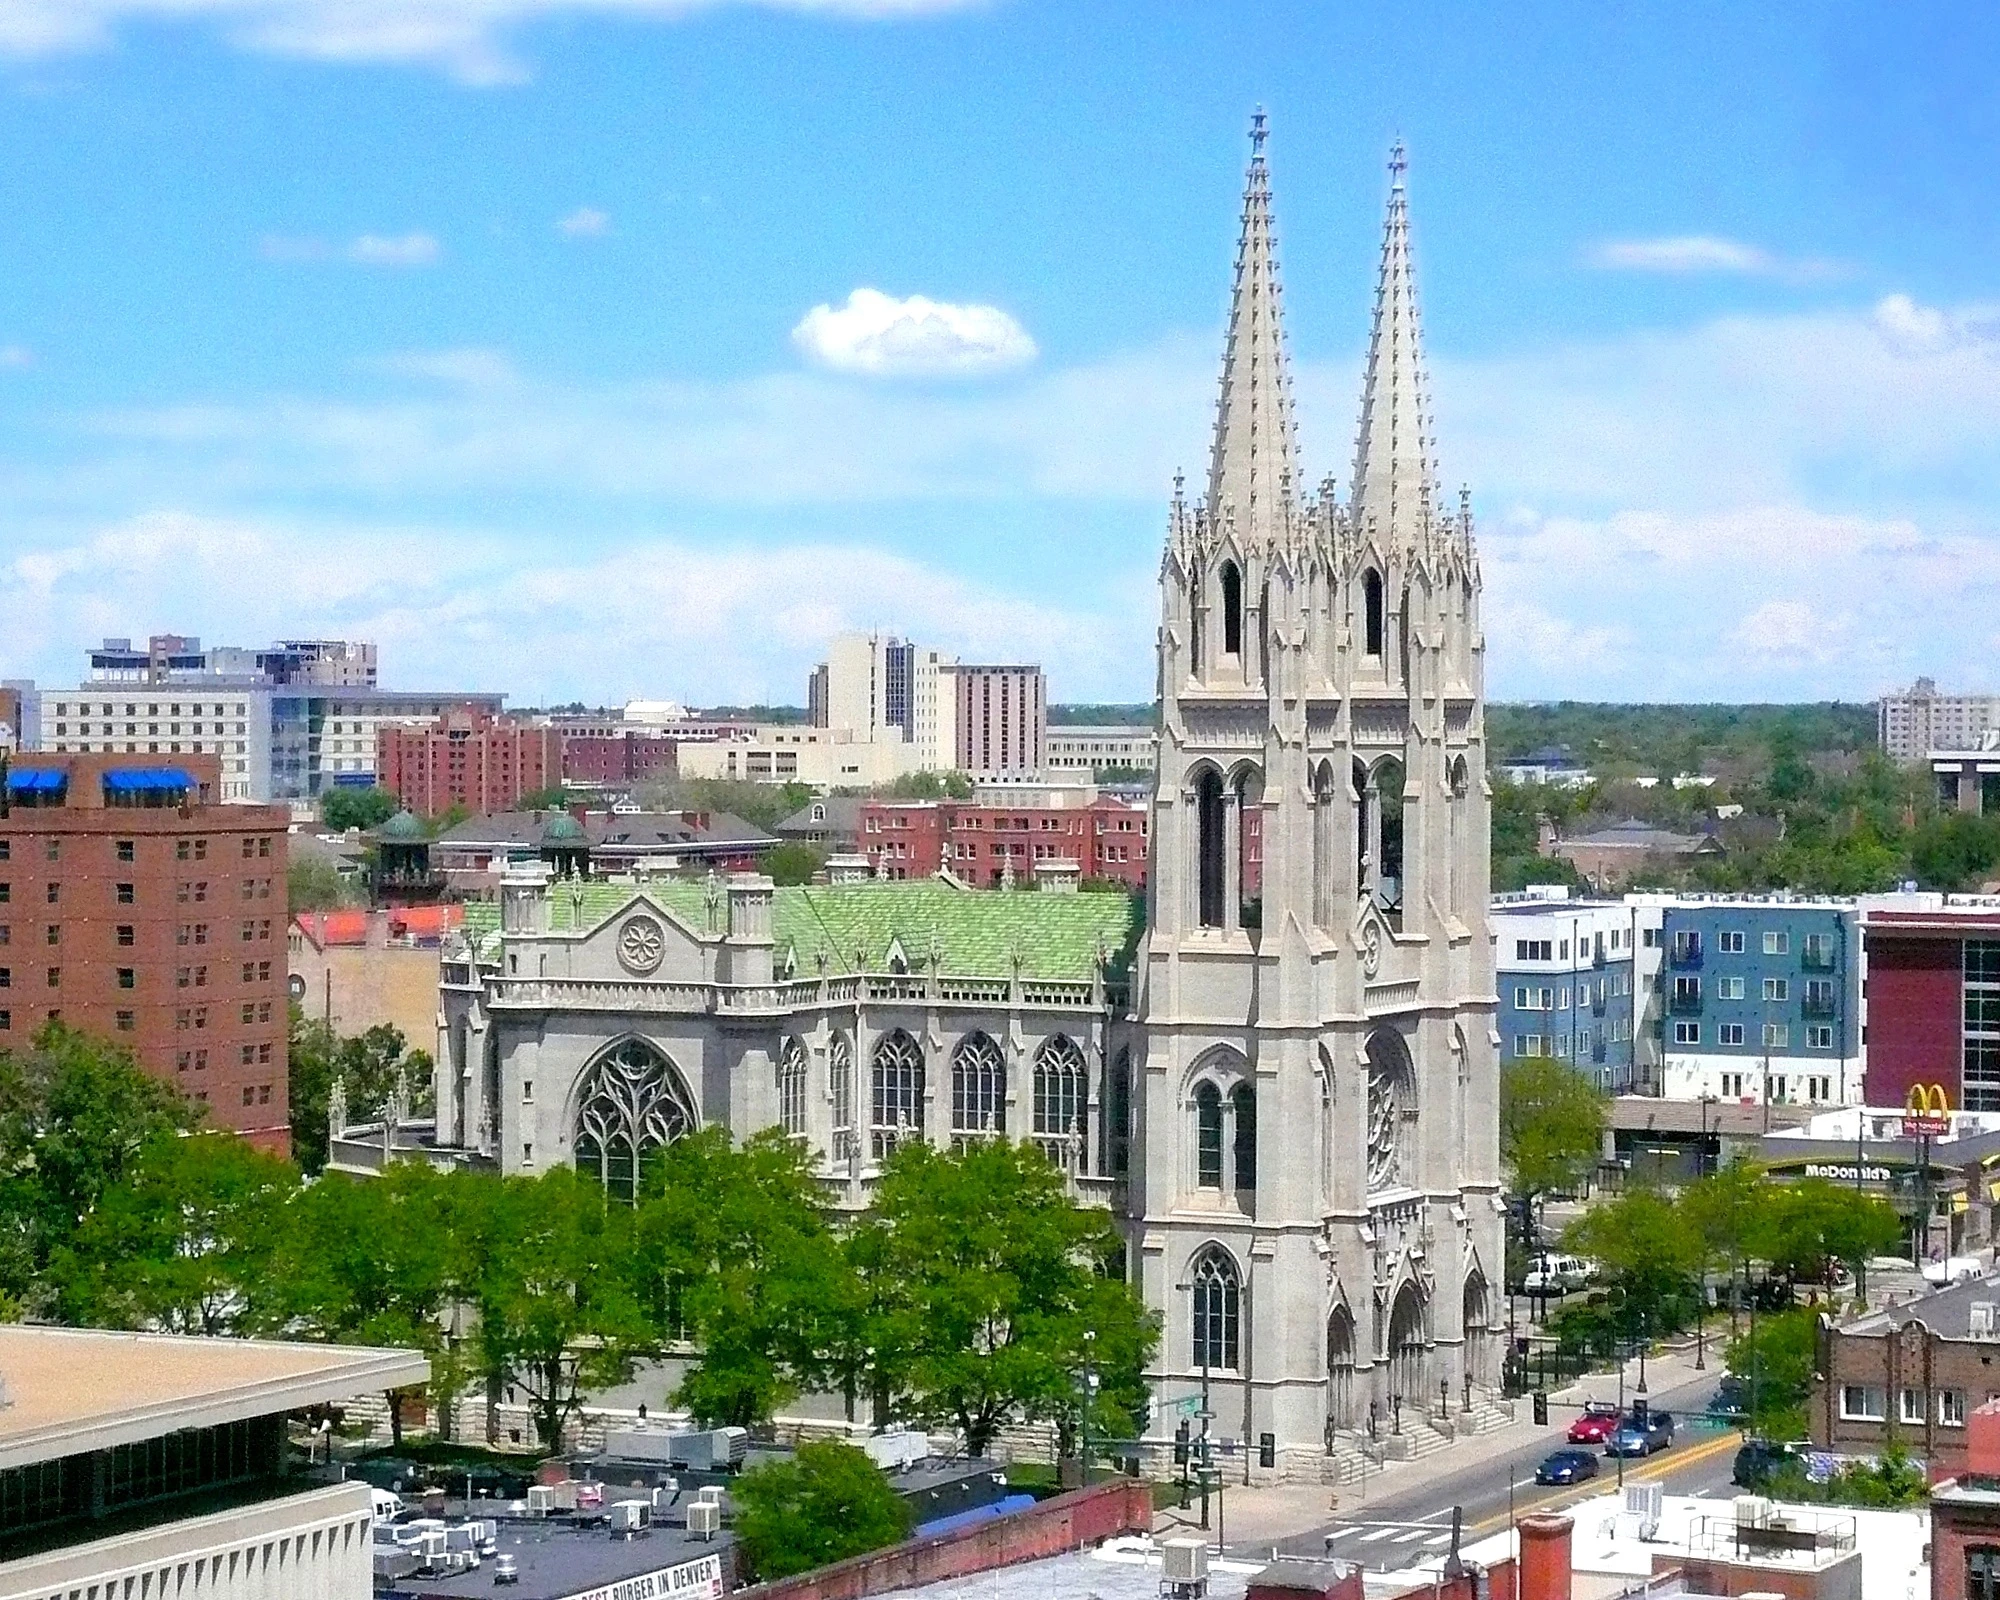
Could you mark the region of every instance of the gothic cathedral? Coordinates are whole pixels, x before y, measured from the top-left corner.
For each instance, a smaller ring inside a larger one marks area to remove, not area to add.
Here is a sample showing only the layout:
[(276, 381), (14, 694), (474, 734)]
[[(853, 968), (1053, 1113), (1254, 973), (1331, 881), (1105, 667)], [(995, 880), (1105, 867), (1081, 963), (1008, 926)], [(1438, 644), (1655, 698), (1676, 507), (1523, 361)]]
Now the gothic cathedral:
[(1286, 1476), (1319, 1476), (1357, 1435), (1392, 1441), (1418, 1428), (1458, 1431), (1490, 1417), (1500, 1369), (1502, 1256), (1494, 959), (1487, 921), (1489, 801), (1485, 778), (1480, 580), (1467, 497), (1447, 505), (1432, 460), (1401, 148), (1394, 157), (1352, 476), (1344, 502), (1330, 480), (1301, 490), (1261, 113), (1254, 128), (1208, 482), (1191, 504), (1176, 484), (1162, 569), (1158, 651), (1161, 728), (1150, 867), (1150, 911), (1134, 996), (1143, 1051), (1129, 1216), (1144, 1296), (1165, 1323), (1154, 1379), (1158, 1437), (1208, 1381), (1215, 1435), (1235, 1438)]

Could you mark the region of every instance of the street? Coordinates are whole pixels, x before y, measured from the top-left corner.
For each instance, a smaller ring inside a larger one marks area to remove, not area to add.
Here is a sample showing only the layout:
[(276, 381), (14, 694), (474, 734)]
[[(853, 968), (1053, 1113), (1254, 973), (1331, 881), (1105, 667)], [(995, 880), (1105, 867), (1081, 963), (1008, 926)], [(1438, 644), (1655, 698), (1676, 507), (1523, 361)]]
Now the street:
[[(1552, 1406), (1549, 1427), (1502, 1455), (1453, 1471), (1449, 1451), (1408, 1466), (1392, 1466), (1368, 1484), (1340, 1488), (1337, 1509), (1324, 1525), (1279, 1543), (1285, 1553), (1301, 1556), (1331, 1554), (1385, 1572), (1436, 1556), (1448, 1546), (1453, 1507), (1463, 1510), (1466, 1542), (1494, 1534), (1529, 1512), (1559, 1509), (1614, 1489), (1618, 1481), (1618, 1462), (1590, 1446), (1601, 1462), (1598, 1477), (1569, 1488), (1548, 1488), (1534, 1483), (1535, 1468), (1549, 1453), (1562, 1446), (1577, 1408)], [(1698, 1421), (1721, 1376), (1717, 1370), (1648, 1396), (1654, 1408), (1672, 1413), (1677, 1423), (1673, 1447), (1649, 1457), (1624, 1461), (1625, 1482), (1659, 1480), (1675, 1495), (1726, 1495), (1739, 1432)], [(1266, 1541), (1239, 1550), (1246, 1558), (1270, 1551)], [(1615, 1379), (1610, 1379), (1600, 1398), (1615, 1399)]]

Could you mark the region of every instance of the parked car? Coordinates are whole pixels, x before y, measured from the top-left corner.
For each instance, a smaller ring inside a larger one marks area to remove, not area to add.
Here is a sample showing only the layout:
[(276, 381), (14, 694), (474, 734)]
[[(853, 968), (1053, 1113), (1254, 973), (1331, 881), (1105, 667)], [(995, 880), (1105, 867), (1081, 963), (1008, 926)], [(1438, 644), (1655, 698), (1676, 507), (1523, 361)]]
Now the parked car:
[(1710, 1416), (1739, 1421), (1748, 1414), (1750, 1407), (1750, 1385), (1744, 1378), (1729, 1374), (1722, 1379), (1707, 1408)]
[(1583, 1413), (1569, 1428), (1566, 1439), (1573, 1444), (1603, 1444), (1618, 1424), (1620, 1413), (1616, 1405), (1610, 1402), (1588, 1401), (1584, 1404)]
[(1741, 1446), (1734, 1456), (1731, 1477), (1732, 1484), (1748, 1490), (1758, 1490), (1766, 1485), (1775, 1471), (1788, 1459), (1790, 1453), (1784, 1445), (1770, 1440), (1750, 1439)]
[(1533, 1295), (1566, 1294), (1585, 1286), (1594, 1275), (1594, 1265), (1584, 1258), (1572, 1255), (1548, 1254), (1542, 1256), (1530, 1267), (1523, 1280), (1524, 1292)]
[(1582, 1482), (1595, 1477), (1599, 1470), (1597, 1457), (1588, 1451), (1572, 1449), (1555, 1451), (1538, 1466), (1535, 1476), (1536, 1483), (1551, 1485), (1567, 1485)]
[(1926, 1262), (1920, 1271), (1924, 1281), (1936, 1288), (1977, 1278), (1983, 1274), (1984, 1268), (1978, 1257), (1954, 1256), (1941, 1261)]
[(1673, 1441), (1674, 1424), (1670, 1414), (1651, 1410), (1642, 1422), (1637, 1416), (1627, 1416), (1606, 1439), (1606, 1453), (1615, 1456), (1646, 1456), (1669, 1448)]

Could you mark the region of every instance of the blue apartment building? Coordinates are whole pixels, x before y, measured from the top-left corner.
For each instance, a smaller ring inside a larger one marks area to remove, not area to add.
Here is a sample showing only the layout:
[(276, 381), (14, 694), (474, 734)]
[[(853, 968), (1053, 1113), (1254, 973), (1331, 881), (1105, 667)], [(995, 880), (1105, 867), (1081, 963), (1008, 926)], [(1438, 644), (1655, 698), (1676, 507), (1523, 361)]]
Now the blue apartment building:
[(1616, 900), (1570, 900), (1562, 890), (1530, 890), (1526, 894), (1496, 896), (1490, 904), (1499, 1002), (1497, 1016), (1503, 1062), (1540, 1056), (1568, 1062), (1613, 1094), (1634, 1089), (1635, 1024), (1639, 1015), (1636, 955), (1645, 915), (1635, 906)]
[(1661, 1036), (1664, 1096), (1670, 1099), (1837, 1106), (1858, 1103), (1864, 1094), (1860, 943), (1854, 902), (1786, 897), (1717, 897), (1682, 897), (1662, 908), (1658, 994), (1650, 1011)]

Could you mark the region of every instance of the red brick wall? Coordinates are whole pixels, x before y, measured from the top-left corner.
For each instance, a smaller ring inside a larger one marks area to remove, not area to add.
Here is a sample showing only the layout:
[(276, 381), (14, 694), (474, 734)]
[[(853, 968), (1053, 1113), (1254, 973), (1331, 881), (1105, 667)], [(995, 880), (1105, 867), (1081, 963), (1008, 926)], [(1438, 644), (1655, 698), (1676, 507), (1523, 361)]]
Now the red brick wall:
[(1128, 1532), (1150, 1532), (1152, 1521), (1151, 1487), (1145, 1481), (1123, 1478), (1045, 1500), (1026, 1511), (926, 1539), (914, 1540), (790, 1579), (740, 1592), (760, 1600), (853, 1600), (1064, 1553)]
[(2000, 1550), (2000, 1518), (1985, 1509), (1954, 1506), (1946, 1501), (1932, 1500), (1931, 1600), (1966, 1600), (1966, 1555), (1969, 1548), (1979, 1546)]
[[(1077, 861), (1082, 877), (1121, 881), (1142, 892), (1146, 884), (1148, 812), (1113, 801), (1075, 808), (1006, 808), (948, 802), (881, 802), (864, 805), (859, 818), (859, 845), (873, 866), (880, 859), (891, 877), (919, 878), (934, 875), (943, 864), (962, 880), (977, 887), (998, 887), (1009, 863), (1018, 884), (1032, 883), (1036, 860), (1055, 857)], [(1252, 840), (1248, 855), (1255, 889), (1258, 817), (1253, 813), (1248, 822)]]
[(1962, 1016), (1961, 1012), (1962, 954), (1960, 938), (1902, 933), (1871, 923), (1867, 931), (1867, 1103), (1878, 1108), (1903, 1105), (1912, 1085), (1942, 1083), (1954, 1108), (1961, 1104)]
[(478, 708), (463, 708), (426, 727), (382, 726), (377, 729), (376, 775), (378, 785), (396, 794), (407, 808), (420, 815), (435, 816), (459, 805), (474, 814), (488, 815), (512, 810), (520, 798), (556, 785), (561, 771), (560, 735), (551, 727), (500, 722)]
[(105, 807), (92, 787), (106, 766), (178, 765), (194, 771), (202, 758), (65, 757), (31, 757), (16, 764), (72, 766), (70, 805), (46, 808), (14, 807), (0, 825), (0, 1048), (22, 1047), (51, 1016), (129, 1048), (147, 1071), (207, 1104), (212, 1125), (242, 1133), (268, 1148), (288, 1150), (286, 877), (288, 812), (278, 807), (199, 804), (180, 809)]

